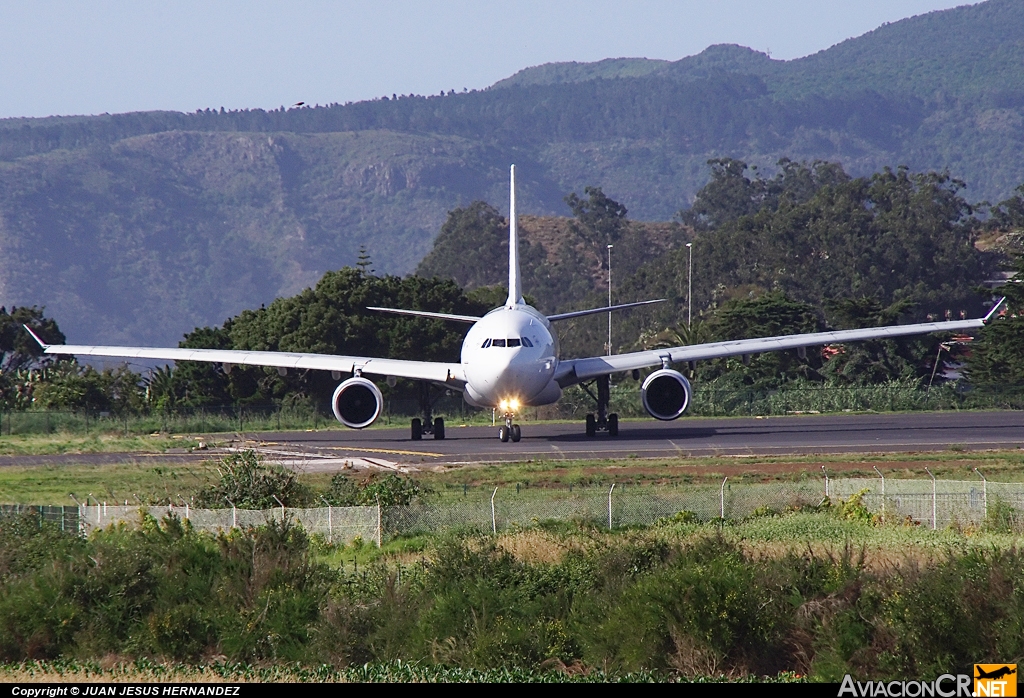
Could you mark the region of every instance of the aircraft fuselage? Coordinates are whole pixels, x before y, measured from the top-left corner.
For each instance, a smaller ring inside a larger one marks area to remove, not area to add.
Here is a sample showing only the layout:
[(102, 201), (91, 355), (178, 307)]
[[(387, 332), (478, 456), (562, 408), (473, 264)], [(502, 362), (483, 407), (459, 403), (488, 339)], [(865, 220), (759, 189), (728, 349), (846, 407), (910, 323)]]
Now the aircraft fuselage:
[(518, 304), (512, 307), (506, 306), (491, 311), (470, 328), (462, 346), (461, 359), (467, 382), (464, 396), (469, 404), (479, 407), (491, 407), (509, 411), (510, 406), (532, 406), (550, 404), (558, 400), (562, 391), (553, 379), (558, 363), (558, 342), (547, 318), (530, 305)]

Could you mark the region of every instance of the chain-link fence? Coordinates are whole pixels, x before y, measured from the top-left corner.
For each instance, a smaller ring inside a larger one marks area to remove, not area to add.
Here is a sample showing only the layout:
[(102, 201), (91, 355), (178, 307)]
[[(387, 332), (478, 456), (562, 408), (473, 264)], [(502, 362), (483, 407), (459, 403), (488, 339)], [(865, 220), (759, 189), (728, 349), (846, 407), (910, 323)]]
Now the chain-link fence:
[(79, 507), (29, 507), (21, 505), (0, 505), (0, 515), (32, 515), (82, 533), (116, 524), (137, 525), (143, 510), (158, 520), (170, 514), (189, 521), (195, 529), (217, 533), (235, 528), (246, 529), (286, 518), (334, 543), (347, 543), (357, 538), (378, 543), (402, 535), (451, 531), (499, 532), (551, 522), (574, 522), (611, 528), (650, 525), (685, 511), (696, 521), (739, 520), (754, 515), (819, 505), (827, 495), (834, 502), (860, 494), (865, 508), (889, 521), (911, 520), (927, 527), (978, 525), (997, 520), (1012, 530), (1024, 530), (1024, 483), (877, 478), (811, 479), (793, 482), (752, 483), (723, 481), (712, 485), (691, 485), (674, 487), (622, 485), (545, 489), (513, 486), (450, 490), (404, 506), (280, 508), (262, 510), (224, 509), (198, 509), (187, 506), (90, 505)]
[(346, 543), (358, 538), (377, 541), (381, 532), (380, 515), (384, 509), (375, 506), (308, 508), (278, 508), (261, 510), (231, 509), (200, 509), (189, 507), (100, 505), (81, 507), (81, 529), (85, 534), (95, 529), (120, 524), (132, 525), (138, 523), (143, 512), (157, 519), (170, 515), (189, 521), (193, 528), (214, 533), (237, 528), (244, 529), (265, 525), (273, 520), (280, 522), (286, 518), (302, 526), (307, 532), (324, 536), (329, 542)]
[(75, 506), (28, 505), (14, 504), (0, 504), (0, 517), (28, 517), (37, 521), (40, 527), (48, 523), (58, 526), (63, 530), (76, 532), (80, 530), (80, 508)]
[(944, 528), (951, 525), (980, 525), (998, 515), (1003, 517), (1007, 526), (1017, 530), (1024, 522), (1024, 483), (1003, 483), (987, 481), (916, 480), (880, 478), (853, 478), (830, 480), (829, 493), (833, 499), (845, 499), (862, 492), (862, 502), (871, 512), (891, 520), (909, 520), (935, 528)]

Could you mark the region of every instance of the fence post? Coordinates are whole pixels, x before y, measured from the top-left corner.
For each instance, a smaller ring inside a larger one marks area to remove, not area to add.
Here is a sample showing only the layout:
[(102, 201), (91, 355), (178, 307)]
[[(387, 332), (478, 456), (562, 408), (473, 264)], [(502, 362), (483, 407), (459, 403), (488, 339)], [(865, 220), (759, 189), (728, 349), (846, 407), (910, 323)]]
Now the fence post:
[(875, 471), (881, 479), (882, 483), (881, 491), (882, 503), (882, 510), (881, 517), (884, 524), (886, 517), (885, 485), (885, 478), (876, 466), (872, 466)]
[(613, 526), (612, 509), (612, 493), (616, 484), (614, 482), (609, 489), (608, 498), (608, 529), (611, 530)]
[(987, 479), (975, 466), (974, 471), (983, 479), (983, 497), (984, 517), (987, 522), (988, 511), (987, 498)]
[(286, 513), (285, 506), (277, 496), (272, 494), (271, 496), (275, 499), (282, 509), (282, 525), (286, 519)]
[(830, 497), (829, 484), (829, 478), (826, 470), (824, 465), (822, 465), (821, 468), (824, 477), (825, 491), (825, 497), (828, 498)]
[(232, 509), (232, 529), (237, 528), (237, 512), (236, 505), (225, 497), (225, 501), (226, 501), (231, 505)]
[(496, 494), (498, 490), (498, 487), (495, 487), (494, 491), (490, 500), (491, 505), (492, 521), (492, 533), (496, 535), (496, 517), (494, 501)]
[(382, 523), (381, 506), (380, 501), (379, 494), (375, 495), (377, 504), (377, 541), (379, 550), (382, 546)]
[(936, 530), (936, 479), (928, 467), (924, 468), (931, 478), (932, 482), (932, 527), (933, 531)]
[[(189, 505), (188, 501), (183, 498), (179, 493), (178, 498), (182, 501), (185, 506), (185, 519), (188, 520), (189, 518)], [(127, 506), (127, 500), (126, 503)]]
[(69, 493), (69, 497), (71, 497), (78, 507), (78, 528), (77, 533), (81, 534), (82, 530), (82, 504), (75, 498), (73, 494)]
[(320, 498), (328, 507), (328, 542), (333, 544), (333, 536), (332, 513), (332, 504), (321, 495)]
[(720, 517), (724, 522), (725, 518), (725, 487), (728, 477), (725, 477), (722, 482), (720, 494)]

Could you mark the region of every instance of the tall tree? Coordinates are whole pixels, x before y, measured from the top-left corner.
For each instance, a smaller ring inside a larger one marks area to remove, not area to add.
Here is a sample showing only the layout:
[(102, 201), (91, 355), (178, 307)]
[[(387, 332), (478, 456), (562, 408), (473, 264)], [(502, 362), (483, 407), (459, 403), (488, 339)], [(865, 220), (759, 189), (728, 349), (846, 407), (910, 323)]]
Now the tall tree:
[(45, 342), (55, 344), (65, 343), (65, 337), (54, 320), (43, 315), (43, 308), (33, 307), (14, 307), (8, 312), (5, 307), (0, 307), (0, 372), (14, 372), (23, 368), (37, 367), (54, 361), (52, 356), (44, 355), (38, 344), (24, 329), (23, 325), (28, 325)]
[[(292, 297), (280, 298), (259, 310), (248, 310), (229, 320), (222, 329), (202, 328), (188, 335), (182, 345), (262, 351), (286, 351), (354, 356), (370, 356), (439, 361), (458, 361), (465, 327), (442, 321), (367, 311), (369, 305), (474, 315), (485, 313), (491, 307), (469, 299), (452, 280), (367, 275), (360, 270), (347, 267), (324, 275), (316, 286)], [(323, 405), (338, 383), (322, 371), (291, 372), (281, 377), (274, 368), (235, 367), (227, 377), (217, 368), (206, 366), (193, 371), (187, 384), (197, 397), (206, 390), (219, 397), (227, 393), (233, 401), (254, 403), (305, 397)]]
[[(936, 361), (942, 361), (939, 350), (942, 340), (934, 334), (894, 339), (879, 339), (850, 343), (843, 346), (840, 352), (831, 357), (822, 369), (822, 374), (830, 381), (846, 384), (874, 384), (894, 380), (913, 380), (926, 381), (931, 378)], [(828, 299), (825, 303), (826, 314), (831, 326), (837, 329), (853, 329), (896, 324), (913, 309), (913, 303), (908, 300), (901, 300), (885, 306), (875, 298), (864, 297)], [(938, 369), (935, 373), (941, 381), (942, 372)]]
[[(822, 325), (815, 308), (809, 304), (794, 300), (777, 291), (751, 298), (731, 300), (719, 308), (709, 320), (708, 328), (715, 341), (724, 341), (819, 331)], [(758, 390), (773, 388), (799, 378), (819, 380), (820, 358), (808, 353), (807, 359), (800, 359), (796, 350), (781, 352), (770, 352), (750, 357), (745, 366), (741, 357), (722, 359), (698, 363), (697, 377), (702, 380), (724, 379), (724, 383), (733, 383), (737, 387), (747, 387)]]
[(989, 386), (1024, 386), (1024, 255), (1016, 255), (1008, 265), (1015, 273), (1008, 283), (999, 288), (997, 292), (1005, 296), (1005, 306), (998, 317), (983, 328), (976, 341), (972, 343), (966, 364), (966, 375), (973, 383)]

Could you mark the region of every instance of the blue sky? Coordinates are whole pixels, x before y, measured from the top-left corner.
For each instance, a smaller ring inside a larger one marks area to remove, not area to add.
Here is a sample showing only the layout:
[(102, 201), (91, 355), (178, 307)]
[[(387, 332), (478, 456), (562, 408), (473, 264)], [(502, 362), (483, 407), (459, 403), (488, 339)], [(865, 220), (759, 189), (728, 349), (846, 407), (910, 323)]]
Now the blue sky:
[(770, 52), (773, 58), (789, 59), (807, 55), (901, 18), (970, 3), (942, 0), (643, 0), (629, 2), (533, 0), (506, 3), (454, 0), (443, 2), (328, 2), (313, 0), (266, 1), (208, 0), (148, 1), (0, 0), (0, 117), (111, 113), (159, 109), (190, 111), (200, 108), (274, 108), (300, 101), (323, 104), (367, 99), (395, 93), (435, 94), (441, 90), (483, 88), (526, 67), (554, 61), (592, 61), (611, 57), (634, 56), (676, 60), (717, 43), (735, 43)]

